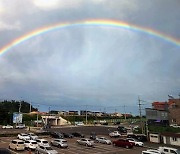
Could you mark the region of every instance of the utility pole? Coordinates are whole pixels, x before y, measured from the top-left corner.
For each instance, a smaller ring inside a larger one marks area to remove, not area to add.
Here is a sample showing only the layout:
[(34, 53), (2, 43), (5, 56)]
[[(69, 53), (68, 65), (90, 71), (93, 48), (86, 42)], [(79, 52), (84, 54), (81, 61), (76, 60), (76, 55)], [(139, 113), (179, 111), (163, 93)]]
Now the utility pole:
[[(38, 121), (39, 119), (38, 118), (39, 110), (37, 110), (37, 128), (38, 126)], [(39, 109), (39, 105), (38, 103), (38, 107)]]
[(86, 126), (87, 124), (87, 104), (86, 106)]
[(124, 113), (125, 123), (126, 121), (126, 108), (125, 110), (126, 106), (124, 104), (123, 108), (124, 106)]
[(19, 107), (19, 114), (21, 112), (21, 108), (22, 102), (20, 102)]
[(144, 133), (143, 128), (142, 115), (142, 111), (141, 104), (142, 106), (140, 98), (138, 95), (138, 102), (139, 110), (140, 120), (140, 124), (142, 133)]
[(30, 106), (29, 111), (31, 114), (31, 108), (32, 106), (30, 101)]

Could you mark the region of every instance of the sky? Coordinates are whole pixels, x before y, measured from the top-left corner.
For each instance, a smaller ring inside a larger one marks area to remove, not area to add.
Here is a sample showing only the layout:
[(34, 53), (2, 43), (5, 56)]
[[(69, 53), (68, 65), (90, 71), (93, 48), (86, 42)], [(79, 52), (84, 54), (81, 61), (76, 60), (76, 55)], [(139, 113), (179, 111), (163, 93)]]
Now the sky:
[[(23, 41), (19, 41), (16, 45), (11, 46), (0, 54), (0, 100), (24, 100), (32, 103), (33, 107), (37, 107), (42, 111), (46, 111), (49, 107), (53, 110), (79, 110), (84, 109), (96, 111), (115, 112), (125, 112), (134, 114), (138, 114), (138, 95), (144, 102), (142, 108), (149, 107), (153, 101), (167, 101), (170, 94), (177, 99), (180, 92), (180, 33), (179, 29), (180, 25), (180, 0), (153, 0), (149, 1), (139, 0), (25, 0), (0, 0), (0, 51), (12, 42), (36, 30), (53, 25), (66, 23), (70, 26), (66, 26), (41, 33)], [(89, 25), (84, 23), (95, 21), (115, 21), (121, 23), (126, 23), (132, 27), (126, 28), (122, 26), (109, 26), (106, 24)], [(155, 34), (151, 34), (144, 30), (152, 30)], [(156, 34), (163, 34), (160, 38)], [(80, 23), (82, 24), (72, 25), (74, 23)], [(168, 42), (167, 38), (172, 38)], [(137, 26), (139, 30), (135, 29)]]

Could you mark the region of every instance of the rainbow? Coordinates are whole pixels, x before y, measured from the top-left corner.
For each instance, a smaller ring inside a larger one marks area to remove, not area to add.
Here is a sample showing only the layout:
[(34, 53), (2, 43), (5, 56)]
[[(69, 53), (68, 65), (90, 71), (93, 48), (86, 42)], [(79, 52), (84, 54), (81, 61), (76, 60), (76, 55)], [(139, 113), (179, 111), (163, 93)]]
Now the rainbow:
[(26, 34), (21, 36), (22, 37), (17, 38), (0, 49), (0, 55), (8, 51), (12, 48), (36, 36), (49, 32), (53, 30), (57, 30), (61, 28), (65, 28), (77, 26), (108, 26), (116, 28), (122, 28), (135, 31), (140, 32), (157, 37), (158, 38), (173, 44), (179, 47), (180, 45), (180, 40), (177, 39), (167, 35), (155, 30), (148, 28), (135, 25), (120, 21), (112, 20), (102, 20), (98, 19), (96, 20), (92, 19), (94, 20), (86, 20), (78, 22), (75, 22), (59, 23), (37, 29)]

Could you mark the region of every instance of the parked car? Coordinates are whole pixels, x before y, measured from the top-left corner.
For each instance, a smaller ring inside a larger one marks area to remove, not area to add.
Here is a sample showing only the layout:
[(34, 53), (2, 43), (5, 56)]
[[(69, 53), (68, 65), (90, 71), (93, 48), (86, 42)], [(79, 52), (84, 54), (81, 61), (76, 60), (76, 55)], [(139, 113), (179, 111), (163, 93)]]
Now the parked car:
[(36, 143), (37, 141), (38, 145), (49, 146), (50, 146), (48, 141), (45, 139), (36, 139)]
[(6, 125), (2, 126), (2, 129), (13, 129), (13, 126), (9, 125)]
[(180, 150), (175, 148), (167, 147), (159, 147), (158, 150), (163, 154), (180, 154)]
[(118, 126), (117, 129), (120, 133), (127, 133), (127, 129), (123, 126)]
[(51, 141), (51, 145), (56, 146), (60, 148), (67, 148), (68, 146), (67, 141), (63, 139), (55, 139)]
[(110, 135), (108, 136), (113, 137), (120, 137), (122, 135), (117, 131), (115, 131), (108, 134)]
[(46, 154), (58, 154), (58, 152), (57, 151), (52, 149), (50, 146), (41, 145), (37, 147), (35, 151), (37, 154), (41, 153)]
[(66, 138), (73, 138), (74, 136), (72, 134), (68, 133), (62, 133), (65, 139)]
[(24, 141), (17, 139), (13, 140), (12, 140), (9, 145), (9, 148), (12, 149), (17, 150), (18, 151), (26, 149), (25, 148)]
[(90, 137), (90, 139), (95, 140), (96, 140), (96, 133), (95, 132), (91, 132)]
[(75, 137), (79, 137), (84, 138), (85, 137), (84, 134), (82, 134), (78, 132), (75, 132), (71, 134)]
[(108, 139), (104, 137), (98, 137), (96, 138), (96, 142), (97, 142), (105, 144), (112, 144), (111, 140)]
[(170, 127), (179, 128), (180, 128), (180, 125), (175, 124), (171, 124)]
[(135, 146), (143, 146), (144, 145), (143, 142), (140, 141), (136, 139), (132, 138), (127, 138), (128, 141), (135, 144)]
[(17, 138), (25, 141), (26, 140), (30, 140), (30, 136), (29, 138), (28, 134), (24, 133), (19, 133), (21, 134), (18, 134)]
[(143, 134), (129, 134), (128, 133), (127, 138), (132, 138), (137, 139), (142, 142), (146, 142), (147, 140), (147, 136)]
[(32, 140), (27, 140), (23, 143), (25, 144), (25, 148), (27, 149), (34, 150), (38, 147), (38, 143), (36, 141)]
[(62, 133), (56, 132), (50, 132), (50, 136), (54, 138), (63, 139), (64, 137)]
[(128, 148), (133, 148), (134, 144), (135, 143), (132, 143), (125, 139), (119, 139), (117, 140), (112, 142), (114, 146), (118, 146)]
[(149, 149), (145, 151), (142, 151), (142, 154), (161, 154), (161, 152), (157, 150)]
[(78, 144), (92, 147), (96, 144), (93, 143), (95, 142), (89, 139), (83, 138), (82, 138), (78, 140), (77, 141)]
[(14, 127), (17, 129), (21, 129), (26, 128), (25, 124), (19, 124)]
[(28, 137), (29, 136), (31, 140), (35, 140), (38, 139), (38, 136), (33, 133), (28, 133)]

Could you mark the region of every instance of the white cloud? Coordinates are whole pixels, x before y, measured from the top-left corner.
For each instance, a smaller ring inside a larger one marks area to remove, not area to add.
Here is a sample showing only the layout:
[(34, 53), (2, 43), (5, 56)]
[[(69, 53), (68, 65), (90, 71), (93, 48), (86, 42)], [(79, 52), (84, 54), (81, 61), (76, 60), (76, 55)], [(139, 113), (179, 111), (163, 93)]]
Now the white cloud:
[(68, 8), (79, 6), (80, 3), (81, 5), (82, 0), (75, 0), (77, 1), (68, 0), (64, 1), (66, 0), (33, 0), (34, 5), (41, 9), (46, 10), (51, 10), (59, 8)]
[(2, 21), (0, 21), (0, 30), (20, 30), (21, 29), (21, 25), (20, 22), (16, 22), (13, 24), (9, 24)]

